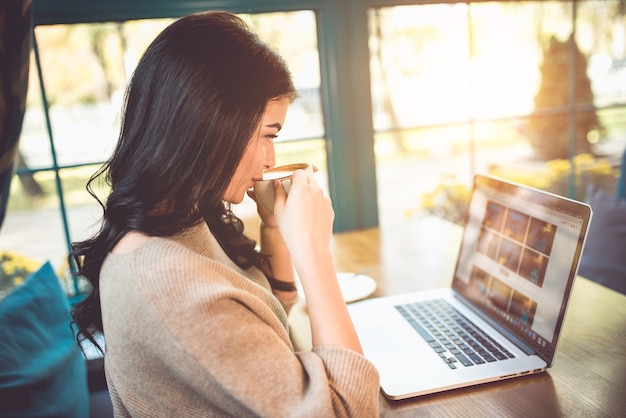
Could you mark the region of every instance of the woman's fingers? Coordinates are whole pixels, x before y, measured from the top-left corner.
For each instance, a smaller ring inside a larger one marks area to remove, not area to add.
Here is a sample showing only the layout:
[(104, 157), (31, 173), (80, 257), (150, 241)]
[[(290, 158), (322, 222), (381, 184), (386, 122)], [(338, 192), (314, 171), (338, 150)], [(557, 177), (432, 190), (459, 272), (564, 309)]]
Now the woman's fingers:
[(286, 203), (287, 194), (280, 180), (274, 180), (273, 186), (274, 192), (274, 215), (283, 211)]

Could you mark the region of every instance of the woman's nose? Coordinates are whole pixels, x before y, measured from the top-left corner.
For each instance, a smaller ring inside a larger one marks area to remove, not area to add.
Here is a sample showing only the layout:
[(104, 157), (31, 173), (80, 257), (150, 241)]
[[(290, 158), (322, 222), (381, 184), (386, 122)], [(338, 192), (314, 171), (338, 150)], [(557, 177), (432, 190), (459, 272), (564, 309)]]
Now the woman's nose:
[(275, 157), (275, 151), (274, 146), (275, 145), (271, 144), (266, 148), (266, 155), (264, 168), (267, 169), (273, 168), (276, 164)]

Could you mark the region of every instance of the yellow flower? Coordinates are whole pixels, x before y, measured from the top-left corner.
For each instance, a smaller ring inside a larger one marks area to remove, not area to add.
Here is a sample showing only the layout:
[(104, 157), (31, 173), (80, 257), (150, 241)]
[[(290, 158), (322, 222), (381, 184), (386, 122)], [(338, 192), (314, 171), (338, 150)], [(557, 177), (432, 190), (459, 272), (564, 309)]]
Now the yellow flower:
[(16, 268), (14, 262), (10, 261), (5, 261), (3, 264), (3, 269), (6, 275), (9, 276), (15, 274)]

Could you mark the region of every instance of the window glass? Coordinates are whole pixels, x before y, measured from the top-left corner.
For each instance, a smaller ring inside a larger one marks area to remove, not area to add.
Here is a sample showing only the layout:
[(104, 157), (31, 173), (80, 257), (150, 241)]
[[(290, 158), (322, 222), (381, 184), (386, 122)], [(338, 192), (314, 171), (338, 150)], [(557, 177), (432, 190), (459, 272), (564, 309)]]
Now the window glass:
[(311, 11), (299, 11), (249, 15), (241, 16), (247, 19), (260, 38), (272, 46), (287, 62), (299, 94), (298, 98), (289, 109), (285, 126), (279, 135), (279, 142), (287, 140), (320, 138), (324, 135), (320, 93), (320, 69), (315, 14)]
[(625, 146), (624, 115), (626, 78), (620, 76), (624, 52), (624, 19), (617, 1), (579, 1), (574, 20), (573, 2), (488, 2), (387, 7), (369, 10), (372, 89), (380, 217), (381, 224), (401, 222), (426, 213), (434, 213), (458, 222), (462, 219), (469, 185), (475, 172), (490, 173), (582, 200), (590, 183), (614, 191), (618, 160)]
[(623, 106), (626, 102), (626, 24), (624, 3), (620, 1), (588, 1), (578, 3), (576, 41), (579, 49), (586, 59), (586, 72), (591, 83), (592, 101), (585, 104), (595, 106), (599, 128), (590, 132), (586, 137), (598, 154), (612, 156), (620, 155), (624, 150), (624, 139), (626, 135), (626, 110)]

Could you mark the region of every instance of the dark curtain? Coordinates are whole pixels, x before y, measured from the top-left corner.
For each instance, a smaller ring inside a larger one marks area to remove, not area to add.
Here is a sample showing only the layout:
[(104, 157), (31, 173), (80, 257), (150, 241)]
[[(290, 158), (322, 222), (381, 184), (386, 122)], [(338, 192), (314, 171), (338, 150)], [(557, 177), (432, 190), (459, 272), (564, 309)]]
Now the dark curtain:
[(0, 5), (0, 228), (4, 220), (12, 177), (15, 170), (16, 158), (26, 103), (31, 45), (32, 41), (32, 15), (31, 0), (1, 0)]

